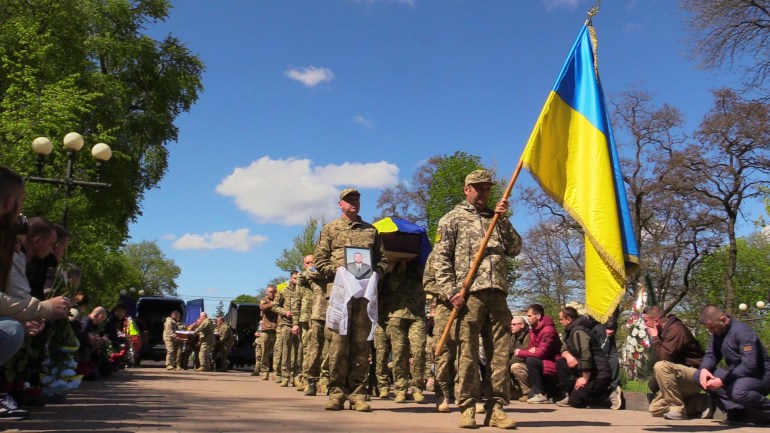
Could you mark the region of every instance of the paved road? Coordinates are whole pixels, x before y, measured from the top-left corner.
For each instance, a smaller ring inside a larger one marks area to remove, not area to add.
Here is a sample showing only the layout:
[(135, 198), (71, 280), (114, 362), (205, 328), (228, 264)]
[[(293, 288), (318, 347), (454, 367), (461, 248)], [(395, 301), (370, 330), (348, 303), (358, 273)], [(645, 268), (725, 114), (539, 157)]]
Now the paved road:
[[(11, 432), (131, 432), (138, 433), (161, 432), (315, 432), (399, 432), (403, 433), (461, 431), (457, 426), (459, 414), (456, 409), (450, 414), (436, 414), (433, 404), (396, 404), (391, 400), (372, 399), (373, 413), (359, 413), (348, 410), (337, 412), (323, 411), (326, 396), (306, 397), (292, 388), (282, 388), (272, 381), (263, 381), (245, 371), (233, 371), (226, 373), (198, 373), (191, 371), (169, 372), (159, 367), (143, 367), (119, 372), (114, 376), (98, 382), (85, 382), (80, 389), (70, 395), (67, 403), (31, 410), (31, 419), (17, 422), (0, 421), (0, 429)], [(616, 432), (626, 433), (639, 432), (764, 431), (756, 428), (724, 426), (713, 420), (699, 420), (676, 422), (651, 417), (644, 412), (625, 410), (560, 408), (554, 405), (530, 405), (514, 401), (506, 410), (519, 424), (518, 431), (579, 433)], [(477, 424), (483, 421), (483, 415), (477, 415)], [(494, 431), (499, 429), (482, 427), (483, 431)], [(433, 395), (428, 392), (429, 401), (433, 402)]]

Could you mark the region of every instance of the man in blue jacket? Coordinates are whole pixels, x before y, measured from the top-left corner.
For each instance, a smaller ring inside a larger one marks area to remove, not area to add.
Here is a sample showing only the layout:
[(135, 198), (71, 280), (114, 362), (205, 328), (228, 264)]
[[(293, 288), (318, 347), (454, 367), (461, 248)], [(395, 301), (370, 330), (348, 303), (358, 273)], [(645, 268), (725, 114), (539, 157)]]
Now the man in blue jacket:
[[(755, 331), (739, 321), (726, 315), (720, 308), (713, 305), (708, 305), (702, 309), (700, 320), (712, 335), (708, 348), (695, 377), (703, 388), (708, 392), (726, 414), (728, 422), (755, 422), (761, 424), (770, 423), (770, 400), (766, 396), (770, 391), (770, 357), (758, 337)], [(723, 358), (727, 368), (716, 368)]]

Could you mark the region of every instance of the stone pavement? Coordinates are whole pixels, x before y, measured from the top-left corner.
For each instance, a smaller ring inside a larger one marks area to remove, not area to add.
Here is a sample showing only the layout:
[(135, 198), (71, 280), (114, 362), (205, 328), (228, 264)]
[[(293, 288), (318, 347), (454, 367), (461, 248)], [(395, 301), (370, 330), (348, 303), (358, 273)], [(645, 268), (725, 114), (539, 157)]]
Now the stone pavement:
[[(399, 432), (403, 433), (461, 431), (457, 426), (459, 413), (455, 407), (450, 415), (435, 413), (432, 393), (427, 393), (431, 404), (397, 404), (390, 400), (372, 399), (373, 413), (359, 413), (348, 410), (336, 412), (323, 411), (326, 396), (306, 397), (292, 387), (282, 388), (276, 383), (251, 376), (248, 371), (233, 371), (226, 373), (200, 373), (192, 371), (169, 372), (158, 365), (120, 371), (112, 377), (96, 382), (86, 382), (69, 396), (67, 403), (32, 410), (30, 419), (23, 421), (0, 421), (0, 430), (11, 432), (129, 432), (138, 433), (161, 432), (349, 432)], [(689, 432), (716, 431), (745, 432), (766, 430), (752, 427), (723, 426), (714, 420), (697, 420), (677, 422), (651, 417), (644, 411), (625, 410), (560, 408), (552, 404), (540, 405), (513, 402), (506, 410), (519, 424), (518, 431), (579, 433), (584, 432)], [(477, 415), (477, 423), (483, 423), (483, 415)], [(494, 431), (499, 429), (482, 427), (483, 431)]]

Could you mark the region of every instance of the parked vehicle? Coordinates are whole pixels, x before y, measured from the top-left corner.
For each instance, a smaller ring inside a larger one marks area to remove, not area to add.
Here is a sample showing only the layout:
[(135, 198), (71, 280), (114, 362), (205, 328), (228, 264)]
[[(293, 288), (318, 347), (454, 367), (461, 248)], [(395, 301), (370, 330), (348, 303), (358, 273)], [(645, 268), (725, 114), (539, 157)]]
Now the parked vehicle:
[(258, 304), (236, 304), (231, 301), (229, 311), (226, 315), (226, 319), (228, 323), (234, 330), (236, 342), (230, 353), (229, 358), (230, 364), (235, 367), (251, 365), (255, 364), (255, 351), (253, 345), (255, 341), (255, 333), (258, 328), (260, 317), (260, 310)]
[(139, 365), (140, 360), (149, 360), (160, 361), (165, 360), (166, 352), (165, 345), (163, 339), (164, 320), (174, 311), (179, 311), (184, 318), (186, 306), (182, 299), (170, 297), (142, 297), (137, 300), (136, 307), (136, 319), (140, 329), (142, 342), (141, 353), (140, 358), (135, 360), (135, 364)]

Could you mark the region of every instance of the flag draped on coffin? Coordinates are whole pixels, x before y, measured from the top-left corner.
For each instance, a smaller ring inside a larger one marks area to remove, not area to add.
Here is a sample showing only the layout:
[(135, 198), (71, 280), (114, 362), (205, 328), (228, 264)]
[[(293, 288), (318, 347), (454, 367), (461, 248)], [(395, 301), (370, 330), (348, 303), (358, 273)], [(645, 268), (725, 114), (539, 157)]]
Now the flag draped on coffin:
[(428, 238), (426, 229), (409, 221), (395, 217), (386, 217), (372, 224), (382, 236), (395, 233), (411, 234), (419, 237), (418, 255), (420, 264), (423, 268), (431, 251), (432, 247)]
[(618, 304), (624, 293), (627, 273), (633, 272), (638, 261), (638, 252), (616, 150), (596, 65), (595, 50), (596, 40), (593, 28), (588, 23), (582, 29), (543, 108), (522, 156), (522, 162), (547, 194), (562, 206), (581, 226), (585, 234), (585, 275), (586, 311), (596, 319), (606, 321)]

